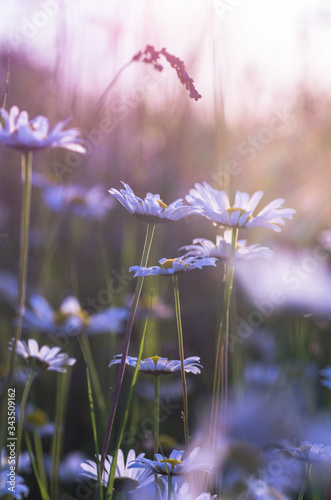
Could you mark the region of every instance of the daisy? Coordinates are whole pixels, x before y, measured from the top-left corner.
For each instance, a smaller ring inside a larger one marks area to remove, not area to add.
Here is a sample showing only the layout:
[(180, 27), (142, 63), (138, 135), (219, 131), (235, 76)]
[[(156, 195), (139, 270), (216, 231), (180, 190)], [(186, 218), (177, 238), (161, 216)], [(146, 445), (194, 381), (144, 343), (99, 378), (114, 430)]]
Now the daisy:
[(144, 200), (135, 195), (131, 188), (123, 182), (125, 189), (118, 190), (113, 188), (108, 191), (114, 197), (134, 216), (139, 219), (149, 223), (164, 223), (179, 220), (187, 216), (200, 211), (198, 208), (183, 205), (183, 199), (177, 199), (168, 206), (161, 199), (159, 194), (155, 194), (147, 193), (147, 194)]
[[(18, 355), (24, 358), (29, 367), (38, 372), (49, 370), (48, 371), (66, 372), (66, 367), (74, 365), (76, 363), (76, 359), (67, 357), (69, 356), (64, 353), (60, 353), (60, 347), (55, 347), (51, 348), (45, 345), (40, 348), (36, 340), (30, 338), (28, 342), (22, 341), (18, 341), (16, 347), (16, 351)], [(12, 351), (13, 339), (10, 343), (10, 348)]]
[(113, 200), (104, 196), (104, 188), (100, 185), (96, 185), (91, 188), (86, 188), (82, 186), (74, 185), (52, 185), (44, 189), (43, 198), (46, 204), (53, 210), (57, 212), (68, 209), (74, 214), (83, 218), (95, 218), (100, 220), (104, 218), (108, 212), (113, 206)]
[(65, 148), (80, 153), (85, 153), (86, 149), (83, 145), (83, 141), (79, 136), (80, 131), (76, 128), (63, 130), (70, 119), (58, 122), (53, 129), (49, 132), (49, 122), (47, 118), (40, 115), (29, 121), (28, 113), (25, 110), (20, 112), (18, 106), (13, 106), (9, 113), (4, 109), (0, 109), (0, 115), (3, 119), (4, 125), (0, 127), (0, 142), (10, 147), (24, 152), (59, 147)]
[(197, 458), (200, 448), (198, 447), (192, 451), (187, 459), (182, 460), (182, 458), (184, 451), (173, 450), (171, 453), (169, 458), (165, 458), (159, 454), (155, 454), (156, 460), (151, 460), (141, 457), (132, 462), (129, 468), (141, 468), (145, 469), (151, 473), (156, 473), (161, 475), (174, 476), (181, 476), (197, 470), (211, 473), (213, 468), (211, 464), (207, 462), (200, 462)]
[(178, 257), (174, 259), (168, 259), (164, 258), (159, 260), (160, 266), (145, 267), (139, 266), (134, 266), (130, 267), (129, 272), (135, 272), (134, 277), (141, 276), (145, 277), (146, 276), (154, 275), (171, 276), (195, 269), (201, 269), (205, 266), (216, 266), (217, 258), (187, 257)]
[(95, 334), (112, 331), (113, 332), (119, 332), (123, 330), (123, 322), (128, 318), (128, 312), (126, 308), (108, 308), (102, 311), (89, 315), (81, 306), (77, 299), (72, 296), (67, 297), (62, 303), (58, 310), (53, 310), (46, 299), (38, 294), (33, 294), (30, 299), (30, 308), (25, 311), (23, 327), (28, 330), (32, 330), (46, 331), (55, 334), (63, 332), (69, 335), (79, 334), (83, 332), (86, 334)]
[(203, 185), (199, 184), (195, 184), (195, 189), (191, 189), (189, 193), (186, 197), (187, 202), (196, 208), (201, 210), (201, 214), (217, 225), (224, 227), (269, 227), (275, 231), (280, 232), (279, 224), (284, 225), (284, 219), (292, 219), (293, 215), (296, 213), (294, 209), (287, 209), (283, 208), (284, 199), (277, 199), (270, 203), (255, 216), (253, 216), (253, 212), (264, 194), (260, 190), (250, 197), (248, 193), (237, 191), (235, 197), (233, 206), (231, 206), (228, 196), (226, 192), (217, 190), (211, 187), (208, 183), (204, 182)]
[[(181, 365), (179, 360), (174, 360), (168, 361), (168, 359), (157, 356), (153, 356), (140, 361), (139, 371), (143, 373), (157, 376), (162, 375), (167, 375), (181, 370)], [(197, 374), (201, 373), (200, 357), (194, 356), (184, 360), (184, 364), (185, 372), (190, 373)], [(127, 356), (126, 360), (126, 364), (135, 368), (137, 365), (138, 358)], [(115, 355), (109, 366), (120, 363), (123, 355)]]
[[(178, 251), (186, 250), (184, 257), (193, 256), (198, 256), (207, 258), (210, 257), (216, 257), (217, 259), (226, 260), (231, 257), (231, 230), (226, 230), (224, 233), (224, 237), (220, 236), (216, 236), (216, 244), (210, 240), (199, 238), (193, 240), (193, 244), (181, 247)], [(256, 244), (250, 246), (246, 246), (247, 240), (237, 240), (235, 252), (235, 258), (239, 260), (250, 260), (258, 258), (264, 258), (268, 260), (272, 260), (274, 253), (266, 247), (261, 247), (260, 245)]]
[[(126, 463), (124, 463), (124, 456), (122, 450), (119, 448), (115, 473), (114, 489), (117, 491), (132, 491), (144, 486), (153, 480), (153, 479), (150, 475), (149, 471), (139, 470), (132, 470), (128, 465), (134, 461), (142, 459), (145, 453), (139, 454), (136, 458), (135, 451), (131, 449), (128, 453)], [(96, 481), (98, 480), (97, 464), (94, 461), (88, 460), (80, 465), (85, 472), (81, 474)], [(108, 484), (111, 467), (113, 459), (112, 455), (107, 455), (104, 465), (104, 468), (102, 476), (102, 485), (106, 487)], [(101, 456), (99, 454), (99, 460), (101, 460)]]
[(285, 451), (295, 458), (303, 461), (309, 464), (321, 462), (331, 461), (331, 447), (323, 444), (313, 444), (308, 441), (303, 441), (299, 447), (295, 447), (291, 442), (287, 440), (283, 440), (281, 444), (279, 451)]
[(24, 483), (24, 478), (16, 474), (13, 475), (13, 481), (10, 480), (10, 474), (9, 470), (5, 470), (0, 473), (0, 496), (9, 495), (18, 500), (21, 500), (29, 494), (29, 489)]

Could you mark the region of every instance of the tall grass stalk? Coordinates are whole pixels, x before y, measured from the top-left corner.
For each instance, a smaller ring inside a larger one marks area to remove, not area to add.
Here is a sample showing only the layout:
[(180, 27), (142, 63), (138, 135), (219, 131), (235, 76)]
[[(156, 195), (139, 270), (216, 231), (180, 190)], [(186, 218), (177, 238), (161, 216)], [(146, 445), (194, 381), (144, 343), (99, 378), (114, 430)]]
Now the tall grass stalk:
[(210, 442), (214, 444), (216, 435), (218, 408), (219, 410), (220, 393), (221, 391), (222, 405), (222, 426), (224, 430), (226, 420), (227, 406), (228, 372), (228, 350), (229, 328), (230, 303), (233, 284), (235, 251), (238, 235), (238, 228), (232, 228), (231, 247), (231, 255), (226, 270), (224, 298), (223, 308), (217, 342), (214, 377), (212, 402), (209, 435)]
[(106, 494), (106, 500), (111, 500), (112, 498), (114, 483), (117, 460), (118, 454), (124, 434), (126, 425), (129, 415), (130, 408), (137, 379), (139, 371), (140, 364), (144, 347), (145, 341), (149, 320), (150, 311), (152, 306), (152, 302), (153, 290), (151, 290), (150, 304), (149, 308), (149, 312), (145, 322), (144, 328), (140, 344), (137, 362), (134, 373), (126, 403), (125, 411), (120, 428), (120, 431), (117, 440), (113, 457)]
[[(106, 431), (103, 444), (101, 456), (101, 474), (104, 467), (104, 462), (106, 457), (113, 424), (119, 398), (120, 391), (124, 375), (127, 356), (131, 338), (131, 334), (135, 316), (144, 280), (143, 277), (138, 277), (135, 291), (126, 328), (122, 357), (118, 373), (111, 407)], [(147, 266), (151, 246), (155, 228), (155, 224), (148, 224), (141, 262), (141, 266)], [(99, 499), (98, 490), (96, 490), (95, 500)]]
[(103, 499), (102, 478), (100, 466), (98, 440), (95, 414), (93, 397), (91, 379), (90, 373), (89, 364), (83, 342), (83, 339), (79, 338), (79, 342), (82, 352), (86, 366), (86, 373), (88, 390), (89, 404), (91, 419), (94, 444), (96, 459), (97, 470), (98, 476), (98, 485), (100, 493), (100, 500), (104, 500)]
[(50, 487), (51, 495), (51, 499), (60, 498), (59, 485), (59, 464), (63, 438), (63, 431), (68, 398), (68, 394), (70, 386), (70, 373), (69, 371), (65, 374), (58, 374), (58, 386), (56, 398), (55, 428), (52, 445), (51, 456), (52, 460), (51, 465), (51, 483)]
[(18, 472), (19, 464), (19, 457), (21, 448), (23, 429), (24, 414), (27, 401), (30, 390), (34, 379), (37, 373), (32, 372), (29, 376), (24, 389), (21, 402), (20, 409), (18, 427), (17, 432), (17, 436), (16, 457), (16, 469)]
[(184, 433), (185, 441), (188, 446), (189, 443), (189, 437), (188, 414), (188, 405), (187, 388), (185, 372), (184, 359), (184, 351), (183, 336), (181, 319), (180, 304), (178, 282), (178, 276), (174, 274), (173, 278), (174, 292), (176, 313), (176, 317), (178, 337), (179, 352), (180, 356), (181, 370), (181, 374), (183, 394), (183, 415)]

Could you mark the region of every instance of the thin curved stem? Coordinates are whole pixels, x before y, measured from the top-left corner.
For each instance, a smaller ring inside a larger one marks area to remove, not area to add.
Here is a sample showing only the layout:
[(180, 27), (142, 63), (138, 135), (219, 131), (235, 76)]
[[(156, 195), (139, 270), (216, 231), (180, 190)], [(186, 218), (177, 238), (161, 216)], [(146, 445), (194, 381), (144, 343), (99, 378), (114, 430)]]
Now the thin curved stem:
[(302, 485), (301, 490), (298, 497), (298, 500), (303, 500), (305, 492), (307, 488), (309, 481), (311, 470), (312, 465), (307, 463), (306, 464), (306, 469), (304, 481)]
[(176, 313), (176, 317), (178, 336), (179, 352), (180, 356), (181, 370), (181, 374), (183, 393), (183, 412), (184, 434), (186, 443), (188, 446), (189, 440), (188, 414), (188, 403), (187, 388), (185, 372), (184, 359), (184, 349), (182, 327), (181, 319), (180, 304), (178, 282), (178, 275), (173, 275), (174, 292)]
[(19, 458), (21, 446), (22, 439), (23, 427), (24, 414), (27, 401), (30, 390), (34, 379), (36, 374), (34, 371), (29, 376), (24, 389), (21, 402), (20, 409), (18, 427), (17, 432), (17, 436), (16, 459), (16, 471), (18, 471), (19, 463)]
[(226, 271), (226, 275), (224, 297), (224, 301), (222, 315), (217, 342), (213, 388), (213, 393), (209, 437), (211, 444), (215, 441), (217, 417), (220, 397), (220, 388), (222, 384), (221, 394), (223, 402), (222, 412), (223, 422), (223, 430), (225, 426), (227, 407), (228, 369), (228, 350), (229, 328), (229, 319), (230, 303), (233, 284), (235, 252), (238, 234), (238, 228), (232, 228), (231, 247), (231, 254)]
[[(28, 262), (29, 234), (30, 217), (31, 195), (32, 154), (32, 152), (23, 153), (21, 158), (23, 190), (22, 197), (20, 236), (19, 274), (18, 279), (18, 291), (17, 304), (19, 317), (15, 334), (10, 358), (9, 367), (6, 385), (3, 393), (6, 394), (11, 385), (14, 373), (17, 354), (16, 353), (17, 344), (21, 337), (26, 295), (26, 289)], [(4, 397), (1, 416), (0, 449), (2, 448), (4, 437), (4, 432), (6, 405), (6, 401)]]
[(126, 425), (129, 415), (130, 408), (138, 375), (139, 371), (140, 364), (144, 347), (145, 341), (149, 320), (150, 313), (152, 306), (152, 302), (153, 290), (151, 290), (150, 304), (149, 308), (149, 312), (145, 322), (144, 328), (140, 344), (137, 362), (134, 373), (129, 392), (126, 402), (125, 412), (122, 421), (119, 434), (117, 440), (111, 468), (109, 475), (109, 479), (106, 494), (106, 500), (110, 500), (112, 496), (118, 454), (124, 434)]
[(88, 360), (83, 341), (83, 339), (79, 338), (79, 342), (84, 359), (86, 367), (86, 372), (88, 391), (89, 403), (91, 419), (94, 444), (94, 447), (96, 456), (96, 460), (98, 479), (98, 485), (100, 493), (100, 500), (103, 500), (102, 479), (100, 467), (98, 442), (96, 422), (93, 396), (91, 378)]
[[(118, 403), (120, 391), (124, 375), (127, 356), (131, 338), (132, 329), (137, 308), (143, 284), (144, 278), (139, 276), (137, 280), (136, 288), (131, 307), (128, 322), (126, 328), (122, 357), (118, 373), (111, 407), (106, 431), (103, 444), (101, 456), (101, 474), (102, 474), (111, 434), (116, 410)], [(141, 266), (146, 266), (147, 264), (155, 228), (155, 224), (148, 224), (146, 234), (145, 242), (141, 262)], [(99, 498), (98, 489), (95, 496), (95, 500)]]

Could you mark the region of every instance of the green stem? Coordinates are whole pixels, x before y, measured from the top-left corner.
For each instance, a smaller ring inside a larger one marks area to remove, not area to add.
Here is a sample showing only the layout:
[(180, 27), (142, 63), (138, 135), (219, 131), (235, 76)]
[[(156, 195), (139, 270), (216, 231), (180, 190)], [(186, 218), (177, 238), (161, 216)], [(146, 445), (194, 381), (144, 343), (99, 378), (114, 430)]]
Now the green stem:
[(181, 319), (180, 304), (179, 295), (178, 280), (178, 276), (174, 274), (173, 278), (174, 292), (176, 313), (176, 317), (178, 336), (179, 352), (180, 356), (181, 370), (181, 375), (183, 391), (183, 412), (184, 434), (186, 443), (188, 446), (189, 440), (188, 414), (188, 403), (187, 388), (185, 372), (184, 359), (184, 351), (183, 336)]
[(82, 335), (80, 343), (86, 365), (89, 370), (89, 376), (95, 393), (96, 399), (101, 415), (102, 419), (102, 423), (106, 426), (107, 421), (106, 406), (105, 400), (96, 368), (88, 339), (86, 336)]
[(304, 481), (302, 485), (302, 487), (298, 497), (298, 500), (303, 500), (305, 492), (307, 488), (309, 481), (311, 470), (312, 465), (307, 463), (306, 464), (306, 468)]
[(169, 473), (168, 475), (168, 500), (171, 500), (172, 496), (172, 477)]
[(37, 466), (40, 479), (47, 492), (47, 479), (45, 469), (45, 464), (43, 452), (42, 443), (41, 437), (38, 431), (39, 430), (34, 429), (33, 435), (34, 439), (35, 450)]
[(18, 471), (19, 463), (19, 458), (21, 447), (23, 428), (24, 413), (29, 393), (34, 379), (36, 374), (34, 371), (29, 376), (23, 392), (20, 408), (19, 419), (17, 434), (16, 460), (16, 471)]
[(34, 472), (40, 491), (42, 499), (43, 500), (50, 500), (50, 498), (46, 489), (43, 483), (39, 474), (38, 468), (34, 457), (31, 443), (30, 438), (27, 432), (25, 432), (25, 440), (28, 450), (31, 462)]
[(67, 404), (67, 400), (70, 383), (68, 379), (69, 373), (65, 374), (59, 374), (58, 379), (58, 387), (56, 401), (55, 429), (52, 446), (52, 450), (51, 481), (51, 499), (60, 498), (59, 489), (59, 465), (63, 435), (63, 429)]
[(227, 409), (228, 365), (228, 349), (229, 327), (229, 320), (230, 302), (233, 284), (235, 252), (238, 234), (238, 228), (232, 228), (231, 247), (231, 254), (227, 268), (225, 284), (224, 301), (222, 314), (218, 336), (217, 343), (214, 375), (212, 403), (209, 436), (211, 443), (215, 443), (217, 417), (220, 397), (220, 387), (222, 382), (222, 394), (223, 406), (222, 410), (223, 422), (223, 429), (225, 424)]
[(149, 313), (146, 319), (142, 336), (140, 344), (137, 362), (134, 373), (126, 403), (125, 411), (123, 419), (121, 425), (115, 448), (115, 452), (113, 456), (107, 489), (106, 496), (106, 500), (111, 500), (114, 485), (115, 471), (116, 469), (118, 452), (120, 448), (129, 414), (131, 404), (138, 375), (144, 347), (145, 341), (149, 320), (150, 311), (152, 306), (152, 300), (153, 290), (151, 290)]
[(103, 500), (102, 478), (100, 466), (99, 451), (97, 433), (96, 422), (93, 397), (91, 379), (88, 360), (83, 341), (83, 338), (79, 338), (79, 343), (82, 351), (86, 366), (86, 371), (88, 390), (89, 403), (91, 419), (95, 451), (97, 468), (98, 476), (98, 485), (100, 493), (100, 500)]
[[(154, 417), (155, 421), (154, 436), (154, 456), (158, 453), (159, 441), (159, 379), (159, 375), (155, 375), (157, 376), (154, 376), (154, 390), (155, 394), (154, 399)], [(157, 483), (158, 475), (159, 474), (155, 473), (155, 489)]]
[(154, 401), (154, 417), (155, 421), (154, 438), (154, 456), (157, 452), (158, 454), (159, 434), (159, 375), (154, 376), (154, 390), (155, 394)]
[[(115, 415), (118, 403), (120, 391), (124, 375), (127, 356), (131, 338), (132, 329), (137, 308), (144, 280), (143, 277), (138, 277), (135, 291), (126, 328), (122, 357), (118, 373), (111, 407), (106, 431), (103, 444), (101, 456), (101, 473), (102, 473), (107, 452)], [(147, 266), (150, 250), (155, 228), (155, 224), (148, 224), (147, 227), (145, 242), (141, 262), (141, 266)], [(98, 491), (96, 491), (95, 500), (99, 499)]]
[[(17, 303), (19, 316), (11, 353), (7, 380), (4, 392), (6, 395), (11, 385), (14, 373), (16, 360), (16, 350), (17, 344), (21, 337), (22, 328), (25, 304), (28, 260), (29, 236), (31, 197), (31, 185), (32, 163), (32, 151), (22, 154), (21, 168), (22, 166), (22, 179), (23, 187), (21, 213), (20, 234), (19, 276), (18, 277), (18, 292)], [(4, 397), (1, 416), (0, 448), (2, 448), (4, 437), (6, 405), (6, 401)]]

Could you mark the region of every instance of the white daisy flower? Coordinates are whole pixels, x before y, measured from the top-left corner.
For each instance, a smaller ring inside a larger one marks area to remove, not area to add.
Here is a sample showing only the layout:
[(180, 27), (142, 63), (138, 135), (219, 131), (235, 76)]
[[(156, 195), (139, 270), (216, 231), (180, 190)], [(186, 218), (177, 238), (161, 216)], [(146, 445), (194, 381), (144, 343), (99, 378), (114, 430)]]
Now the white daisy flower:
[(155, 454), (155, 460), (151, 460), (137, 457), (137, 459), (129, 465), (129, 468), (142, 468), (147, 470), (150, 474), (155, 473), (162, 475), (173, 476), (181, 476), (197, 470), (211, 473), (214, 467), (208, 462), (203, 462), (199, 460), (197, 456), (199, 452), (200, 448), (198, 447), (192, 451), (187, 459), (182, 460), (184, 451), (173, 450), (171, 453), (169, 458), (165, 458), (159, 454)]
[(295, 447), (291, 442), (286, 439), (284, 439), (281, 444), (281, 448), (276, 451), (284, 451), (288, 453), (295, 458), (311, 464), (315, 462), (331, 462), (331, 447), (323, 444), (313, 444), (308, 441), (302, 441), (299, 447)]
[(275, 231), (280, 232), (279, 224), (284, 225), (284, 219), (292, 219), (293, 215), (296, 213), (294, 209), (287, 209), (283, 208), (284, 199), (277, 199), (270, 203), (255, 216), (253, 216), (253, 212), (264, 194), (260, 190), (250, 197), (248, 193), (237, 191), (235, 197), (234, 204), (231, 206), (228, 196), (226, 192), (217, 190), (211, 187), (208, 183), (204, 182), (203, 185), (199, 184), (195, 184), (195, 189), (191, 189), (189, 193), (186, 197), (187, 202), (196, 208), (201, 210), (201, 214), (210, 220), (214, 223), (223, 227), (245, 227), (249, 228), (256, 227), (269, 227)]
[(118, 190), (113, 188), (108, 191), (114, 197), (133, 215), (137, 218), (146, 222), (159, 223), (164, 223), (179, 220), (194, 213), (198, 213), (200, 210), (194, 207), (183, 205), (183, 199), (177, 199), (168, 206), (162, 201), (159, 194), (155, 194), (147, 193), (147, 194), (144, 200), (135, 195), (131, 188), (123, 182), (125, 189)]
[(205, 266), (216, 266), (217, 258), (187, 257), (178, 257), (174, 259), (168, 259), (164, 258), (159, 260), (160, 266), (153, 266), (148, 268), (140, 266), (134, 266), (130, 267), (129, 272), (135, 272), (134, 277), (141, 276), (149, 276), (154, 275), (171, 276), (195, 269), (201, 269)]
[[(157, 356), (153, 356), (140, 361), (139, 371), (146, 374), (155, 375), (167, 375), (181, 370), (181, 365), (179, 360), (172, 360), (168, 361), (168, 359)], [(195, 356), (184, 359), (184, 368), (186, 373), (200, 374), (201, 372), (200, 357)], [(135, 368), (137, 365), (138, 358), (129, 356), (126, 359), (126, 364)], [(115, 355), (109, 366), (115, 365), (120, 363), (122, 358), (121, 354)]]
[(29, 121), (28, 113), (25, 111), (20, 112), (18, 106), (13, 106), (9, 113), (4, 109), (0, 109), (0, 115), (3, 119), (4, 125), (0, 127), (0, 142), (10, 147), (24, 152), (59, 147), (65, 148), (77, 152), (82, 153), (86, 152), (83, 141), (79, 136), (80, 132), (77, 128), (63, 130), (70, 119), (58, 122), (53, 129), (49, 132), (49, 122), (47, 118), (43, 116), (39, 116)]
[[(124, 456), (122, 450), (119, 449), (118, 454), (115, 475), (114, 487), (115, 491), (132, 491), (144, 486), (153, 480), (153, 477), (151, 477), (149, 471), (141, 470), (134, 470), (128, 467), (129, 463), (143, 458), (145, 454), (144, 453), (140, 454), (136, 457), (135, 451), (131, 449), (128, 453), (126, 463), (124, 461)], [(94, 461), (88, 460), (80, 465), (84, 471), (83, 476), (90, 478), (96, 481), (98, 480), (97, 465)], [(104, 465), (104, 468), (102, 476), (102, 483), (105, 488), (108, 484), (111, 467), (113, 459), (112, 455), (107, 455)], [(101, 457), (99, 454), (99, 459), (101, 462)]]
[(26, 309), (24, 317), (23, 328), (34, 331), (34, 330), (50, 332), (56, 335), (63, 333), (72, 336), (82, 333), (87, 334), (97, 334), (111, 331), (114, 332), (119, 332), (123, 331), (123, 322), (128, 318), (128, 310), (125, 308), (110, 307), (90, 315), (81, 306), (78, 300), (72, 296), (67, 297), (62, 303), (58, 310), (53, 310), (47, 300), (38, 294), (33, 294), (30, 299), (30, 309)]
[[(220, 236), (216, 236), (216, 244), (209, 240), (201, 238), (194, 239), (192, 245), (183, 246), (179, 248), (179, 251), (186, 250), (184, 257), (190, 256), (211, 257), (215, 257), (221, 260), (226, 260), (230, 258), (231, 254), (231, 230), (226, 230), (224, 233), (224, 237)], [(242, 239), (237, 241), (235, 252), (235, 258), (239, 260), (250, 260), (258, 258), (263, 258), (267, 260), (272, 260), (274, 253), (269, 248), (259, 246), (261, 245), (255, 244), (250, 246), (246, 246), (247, 240)]]
[[(28, 342), (22, 341), (18, 341), (16, 347), (16, 351), (18, 355), (24, 358), (29, 367), (38, 372), (49, 370), (49, 371), (66, 372), (66, 367), (74, 365), (76, 363), (76, 359), (67, 357), (69, 356), (64, 353), (60, 353), (60, 347), (54, 347), (51, 348), (45, 345), (40, 348), (36, 340), (29, 338)], [(13, 339), (10, 343), (10, 351), (12, 349), (14, 342)]]

